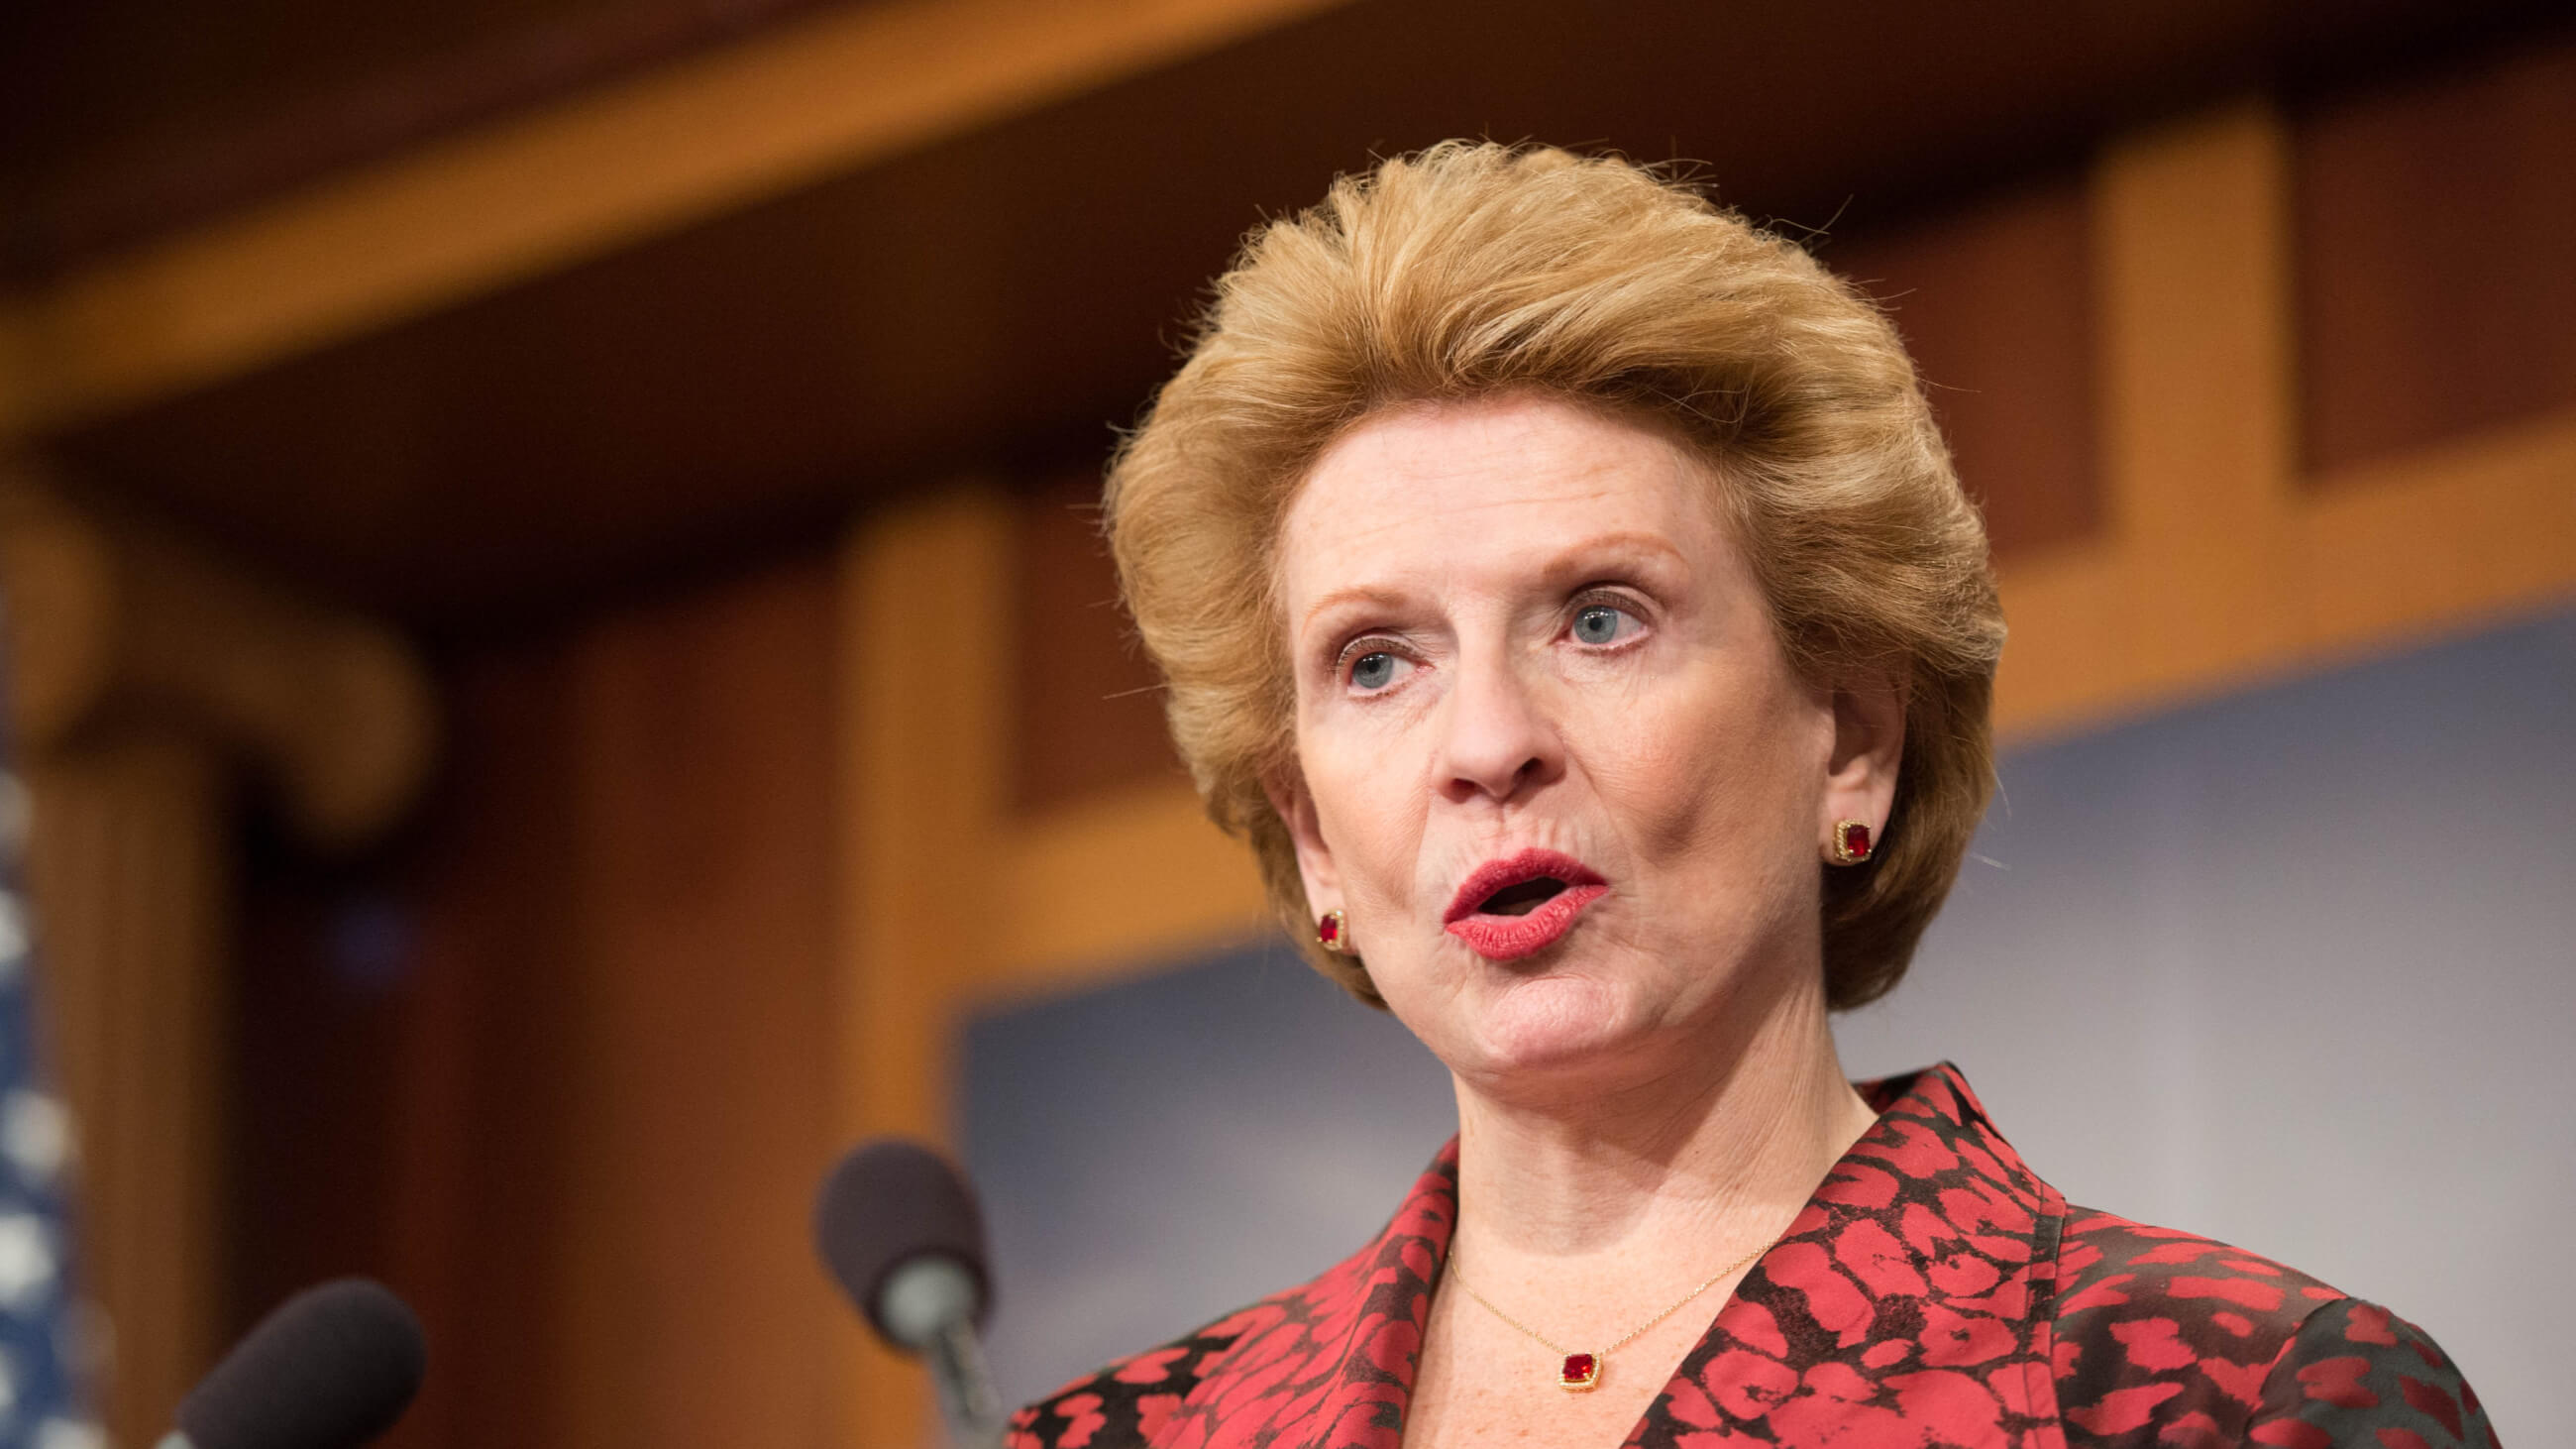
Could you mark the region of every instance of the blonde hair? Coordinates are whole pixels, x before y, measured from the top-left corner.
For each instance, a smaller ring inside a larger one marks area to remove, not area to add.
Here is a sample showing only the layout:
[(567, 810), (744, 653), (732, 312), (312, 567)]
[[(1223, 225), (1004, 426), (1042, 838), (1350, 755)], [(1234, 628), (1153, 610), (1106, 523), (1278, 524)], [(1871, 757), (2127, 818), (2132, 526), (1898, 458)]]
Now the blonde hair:
[(1167, 683), (1171, 731), (1213, 820), (1250, 839), (1275, 910), (1315, 966), (1364, 1000), (1382, 1006), (1360, 959), (1319, 951), (1288, 831), (1264, 792), (1263, 778), (1294, 778), (1293, 687), (1274, 584), (1275, 542), (1287, 506), (1318, 455), (1356, 423), (1389, 406), (1537, 391), (1663, 423), (1710, 462), (1722, 505), (1768, 599), (1786, 654), (1805, 679), (1826, 684), (1861, 670), (1893, 677), (1906, 696), (1906, 730), (1893, 814), (1869, 863), (1820, 871), (1827, 998), (1839, 1010), (1877, 998), (1896, 983), (1951, 883), (1991, 791), (1990, 687), (2004, 632), (1981, 522), (1961, 489), (1908, 357), (1886, 317), (1797, 246), (1713, 205), (1691, 186), (1620, 159), (1455, 141), (1336, 180), (1323, 204), (1257, 230), (1221, 279), (1187, 358), (1111, 464), (1104, 518), (1128, 610)]

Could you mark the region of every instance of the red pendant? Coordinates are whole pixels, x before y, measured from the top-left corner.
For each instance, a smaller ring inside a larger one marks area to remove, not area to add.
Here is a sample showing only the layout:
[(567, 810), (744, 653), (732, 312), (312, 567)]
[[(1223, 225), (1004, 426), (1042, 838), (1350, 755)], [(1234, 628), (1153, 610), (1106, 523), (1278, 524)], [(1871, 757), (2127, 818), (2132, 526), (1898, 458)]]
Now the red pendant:
[(1567, 1354), (1562, 1361), (1560, 1373), (1560, 1387), (1572, 1391), (1587, 1390), (1598, 1383), (1602, 1365), (1599, 1355), (1589, 1353)]

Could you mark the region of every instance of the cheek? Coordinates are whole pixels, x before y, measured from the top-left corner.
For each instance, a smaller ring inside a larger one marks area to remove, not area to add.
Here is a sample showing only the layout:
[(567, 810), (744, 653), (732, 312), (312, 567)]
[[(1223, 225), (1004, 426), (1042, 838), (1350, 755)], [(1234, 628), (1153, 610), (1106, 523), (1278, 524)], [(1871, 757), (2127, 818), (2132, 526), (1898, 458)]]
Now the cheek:
[(1830, 729), (1800, 693), (1781, 691), (1770, 682), (1720, 676), (1694, 682), (1697, 687), (1628, 699), (1600, 720), (1588, 770), (1633, 850), (1649, 861), (1722, 860), (1736, 871), (1807, 854), (1830, 749)]
[(1300, 742), (1301, 761), (1316, 807), (1319, 830), (1332, 857), (1342, 892), (1355, 914), (1364, 915), (1405, 904), (1413, 864), (1418, 857), (1424, 818), (1418, 771), (1390, 741), (1358, 742), (1311, 738)]

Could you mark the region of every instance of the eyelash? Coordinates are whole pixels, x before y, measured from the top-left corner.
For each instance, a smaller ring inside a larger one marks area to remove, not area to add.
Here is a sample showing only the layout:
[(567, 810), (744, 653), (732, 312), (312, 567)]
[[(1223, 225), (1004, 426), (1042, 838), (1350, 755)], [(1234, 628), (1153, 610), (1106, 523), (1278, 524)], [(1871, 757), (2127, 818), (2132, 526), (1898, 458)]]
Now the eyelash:
[[(1596, 585), (1580, 590), (1567, 602), (1563, 629), (1570, 632), (1574, 620), (1588, 609), (1600, 607), (1612, 608), (1631, 617), (1642, 631), (1651, 627), (1644, 604), (1628, 592)], [(1372, 632), (1350, 640), (1337, 653), (1334, 669), (1337, 680), (1346, 688), (1352, 683), (1351, 670), (1357, 662), (1379, 652), (1403, 655), (1403, 642), (1395, 636)], [(1602, 651), (1624, 650), (1636, 641), (1632, 639), (1594, 647)]]
[(1352, 684), (1352, 670), (1359, 661), (1377, 653), (1403, 654), (1402, 642), (1392, 636), (1381, 634), (1366, 634), (1352, 640), (1339, 651), (1334, 667), (1337, 680), (1346, 688)]
[[(1617, 589), (1595, 586), (1578, 592), (1569, 602), (1566, 618), (1568, 630), (1586, 610), (1597, 607), (1613, 609), (1626, 615), (1636, 623), (1641, 631), (1651, 628), (1648, 611), (1643, 602), (1631, 594)], [(1607, 650), (1624, 649), (1634, 640), (1623, 640), (1607, 645), (1593, 647)]]

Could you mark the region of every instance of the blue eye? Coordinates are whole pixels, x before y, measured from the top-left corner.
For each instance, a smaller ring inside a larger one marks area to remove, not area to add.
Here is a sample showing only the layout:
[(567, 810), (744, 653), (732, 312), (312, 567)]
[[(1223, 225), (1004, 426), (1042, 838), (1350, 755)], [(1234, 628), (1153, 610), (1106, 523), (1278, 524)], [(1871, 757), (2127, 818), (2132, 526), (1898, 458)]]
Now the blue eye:
[(1589, 645), (1607, 645), (1633, 633), (1639, 621), (1625, 610), (1606, 604), (1595, 603), (1580, 607), (1574, 619), (1571, 632), (1577, 641)]
[(1350, 674), (1352, 685), (1364, 691), (1376, 691), (1384, 688), (1393, 681), (1400, 661), (1394, 654), (1384, 651), (1374, 651), (1360, 657), (1352, 664)]

